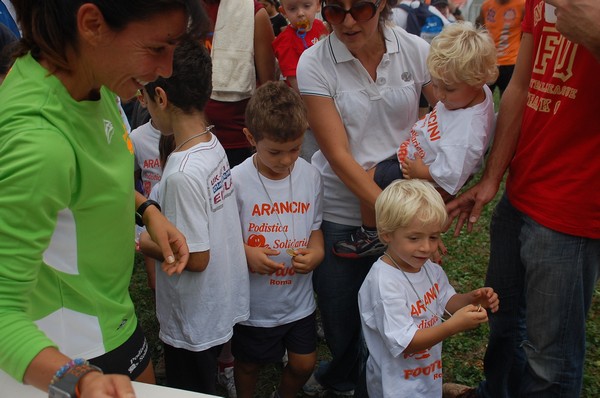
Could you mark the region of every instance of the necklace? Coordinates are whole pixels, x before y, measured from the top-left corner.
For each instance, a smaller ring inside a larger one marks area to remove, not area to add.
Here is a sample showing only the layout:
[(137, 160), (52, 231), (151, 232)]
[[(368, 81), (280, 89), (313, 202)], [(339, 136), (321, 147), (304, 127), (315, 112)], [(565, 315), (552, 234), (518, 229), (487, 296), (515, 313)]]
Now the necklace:
[[(443, 323), (445, 319), (432, 310), (425, 304), (425, 300), (420, 297), (416, 289), (413, 284), (408, 277), (405, 272), (397, 263), (390, 254), (388, 254), (386, 250), (384, 254), (392, 263), (395, 268), (401, 271), (407, 281), (410, 285), (412, 289), (418, 300), (422, 302), (426, 310), (430, 312), (434, 315), (439, 317)], [(432, 286), (434, 286), (433, 282), (425, 266), (423, 266), (427, 278)], [(453, 315), (444, 308), (445, 314), (451, 317)]]
[(174, 149), (173, 152), (176, 152), (181, 148), (187, 143), (196, 138), (204, 135), (210, 132), (212, 132), (214, 125), (209, 125), (203, 132), (193, 135), (185, 140)]
[[(259, 171), (258, 161), (255, 153), (253, 160), (256, 170), (258, 178), (264, 191), (267, 196), (272, 207), (274, 207), (274, 203), (266, 187)], [(293, 188), (291, 172), (291, 168), (288, 168), (289, 189), (290, 199), (293, 202)], [(275, 212), (278, 221), (287, 242), (291, 242), (286, 232), (282, 222), (279, 215), (279, 212)], [(295, 231), (294, 216), (292, 212), (290, 212), (291, 217), (292, 221), (292, 230), (293, 242), (296, 243), (295, 236)], [(292, 257), (296, 256), (297, 254), (296, 250), (292, 248), (286, 249), (286, 253)]]

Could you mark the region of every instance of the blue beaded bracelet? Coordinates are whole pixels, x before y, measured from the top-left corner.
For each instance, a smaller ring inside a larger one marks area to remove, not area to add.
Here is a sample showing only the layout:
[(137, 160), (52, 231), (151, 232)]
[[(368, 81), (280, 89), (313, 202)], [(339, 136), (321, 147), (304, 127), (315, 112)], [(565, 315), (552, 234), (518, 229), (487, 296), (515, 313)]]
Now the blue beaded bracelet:
[(59, 380), (71, 369), (77, 366), (81, 366), (84, 365), (89, 366), (89, 362), (86, 360), (82, 358), (77, 358), (70, 361), (59, 369), (54, 375), (50, 384), (53, 384)]

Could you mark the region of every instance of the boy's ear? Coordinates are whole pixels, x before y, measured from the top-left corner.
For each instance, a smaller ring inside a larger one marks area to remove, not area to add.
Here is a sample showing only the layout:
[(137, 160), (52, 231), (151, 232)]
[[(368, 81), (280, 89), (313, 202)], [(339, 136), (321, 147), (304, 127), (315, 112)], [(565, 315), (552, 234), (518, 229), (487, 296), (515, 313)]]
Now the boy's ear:
[(284, 8), (282, 8), (284, 7), (280, 5), (278, 8), (279, 13), (280, 13), (285, 16), (287, 16)]
[(168, 97), (166, 92), (160, 87), (156, 87), (155, 89), (154, 98), (155, 102), (156, 102), (160, 109), (166, 109), (168, 105)]
[(252, 134), (247, 128), (243, 128), (243, 132), (246, 137), (247, 141), (249, 142), (251, 146), (256, 147), (256, 142)]
[(386, 244), (390, 244), (389, 243), (391, 240), (390, 233), (386, 233), (388, 232), (384, 233), (381, 233), (380, 236), (379, 235), (381, 241)]

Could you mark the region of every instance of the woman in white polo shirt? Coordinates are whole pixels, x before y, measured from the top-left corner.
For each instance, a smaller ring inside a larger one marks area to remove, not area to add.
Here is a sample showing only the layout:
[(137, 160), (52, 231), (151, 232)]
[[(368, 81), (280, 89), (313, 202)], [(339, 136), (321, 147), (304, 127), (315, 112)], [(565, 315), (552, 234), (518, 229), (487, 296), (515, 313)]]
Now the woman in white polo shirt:
[(340, 258), (332, 253), (333, 243), (347, 238), (360, 224), (359, 198), (373, 205), (381, 190), (365, 172), (381, 161), (393, 156), (398, 144), (409, 137), (410, 128), (416, 122), (421, 90), (431, 104), (436, 103), (426, 63), (429, 46), (425, 41), (400, 29), (386, 24), (396, 0), (360, 1), (348, 0), (324, 1), (321, 13), (334, 31), (331, 35), (305, 51), (300, 60), (297, 70), (299, 88), (309, 112), (309, 122), (320, 148), (311, 161), (321, 171), (324, 181), (324, 208), (322, 229), (324, 233), (326, 254), (324, 261), (314, 274), (314, 284), (322, 317), (326, 339), (332, 354), (332, 360), (326, 364), (321, 364), (305, 388), (306, 393), (315, 394), (323, 390), (332, 390), (339, 394), (350, 393), (355, 389), (366, 358), (357, 304), (357, 293), (375, 257), (368, 256), (357, 259)]

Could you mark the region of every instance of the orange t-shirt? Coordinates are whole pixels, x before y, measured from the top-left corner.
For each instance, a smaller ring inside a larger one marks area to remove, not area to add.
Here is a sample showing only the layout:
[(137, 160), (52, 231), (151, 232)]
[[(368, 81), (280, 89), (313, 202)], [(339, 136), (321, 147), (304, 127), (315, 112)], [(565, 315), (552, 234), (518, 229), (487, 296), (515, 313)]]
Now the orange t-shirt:
[(494, 40), (497, 50), (497, 65), (515, 65), (521, 39), (521, 25), (524, 14), (525, 0), (509, 0), (506, 4), (501, 4), (496, 0), (487, 0), (482, 4), (481, 11), (481, 15), (485, 26)]

